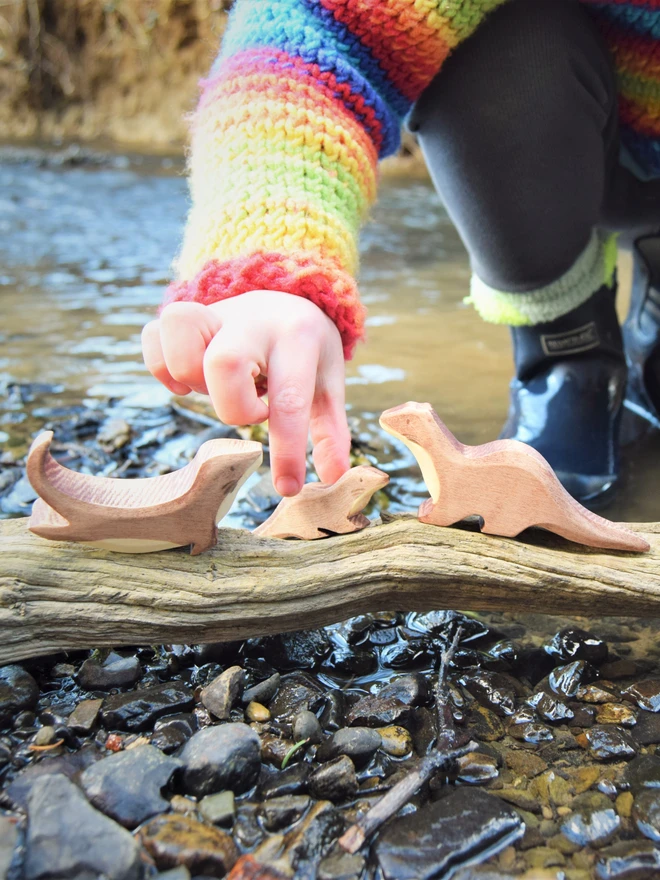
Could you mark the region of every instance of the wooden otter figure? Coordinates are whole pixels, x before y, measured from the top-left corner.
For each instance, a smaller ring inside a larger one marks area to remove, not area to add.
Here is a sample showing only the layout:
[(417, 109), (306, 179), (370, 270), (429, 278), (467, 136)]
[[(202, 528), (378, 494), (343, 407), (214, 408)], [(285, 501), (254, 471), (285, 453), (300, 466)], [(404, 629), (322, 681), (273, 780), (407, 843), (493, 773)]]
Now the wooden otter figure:
[(297, 496), (283, 499), (270, 517), (252, 533), (263, 537), (311, 539), (326, 537), (331, 533), (346, 534), (360, 530), (370, 525), (370, 521), (361, 512), (376, 491), (384, 487), (389, 481), (388, 475), (374, 467), (359, 466), (349, 469), (335, 484), (306, 483)]
[(196, 555), (213, 546), (217, 538), (217, 523), (226, 515), (241, 485), (260, 465), (263, 453), (261, 443), (229, 439), (210, 440), (201, 445), (193, 460), (180, 470), (157, 477), (127, 480), (93, 476), (72, 471), (59, 464), (48, 451), (53, 434), (48, 430), (36, 438), (29, 452), (26, 470), (30, 483), (40, 497), (35, 502), (27, 527), (36, 534), (52, 540), (81, 542), (93, 546), (122, 552), (141, 553), (192, 545), (191, 554)]
[(482, 518), (481, 532), (513, 538), (529, 527), (538, 526), (577, 543), (597, 548), (645, 552), (651, 549), (646, 541), (629, 530), (596, 515), (579, 504), (563, 487), (542, 455), (530, 446), (515, 440), (499, 440), (479, 446), (467, 446), (459, 442), (445, 426), (429, 404), (410, 402), (383, 412), (379, 423), (387, 432), (404, 442), (416, 457), (431, 495), (419, 508), (419, 521), (447, 527), (476, 513)]

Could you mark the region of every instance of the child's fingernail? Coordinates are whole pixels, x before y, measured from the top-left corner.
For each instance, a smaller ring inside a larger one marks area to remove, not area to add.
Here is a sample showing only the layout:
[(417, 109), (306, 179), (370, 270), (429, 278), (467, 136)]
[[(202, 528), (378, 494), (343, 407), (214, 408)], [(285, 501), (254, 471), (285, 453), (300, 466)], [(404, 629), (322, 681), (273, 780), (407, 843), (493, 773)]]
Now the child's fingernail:
[(279, 477), (275, 484), (275, 487), (279, 494), (283, 496), (290, 496), (294, 495), (299, 491), (300, 487), (299, 481), (292, 477)]

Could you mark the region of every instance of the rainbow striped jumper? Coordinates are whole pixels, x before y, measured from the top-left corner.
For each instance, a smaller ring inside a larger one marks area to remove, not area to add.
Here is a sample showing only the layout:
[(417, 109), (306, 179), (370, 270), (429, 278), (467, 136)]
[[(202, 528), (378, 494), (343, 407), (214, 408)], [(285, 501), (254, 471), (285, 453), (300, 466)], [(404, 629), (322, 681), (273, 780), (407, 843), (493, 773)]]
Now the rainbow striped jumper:
[[(402, 122), (412, 105), (439, 70), (452, 50), (473, 33), (488, 13), (508, 0), (237, 0), (219, 56), (203, 86), (193, 122), (190, 167), (191, 207), (182, 248), (176, 263), (177, 280), (170, 285), (164, 302), (193, 301), (208, 304), (255, 289), (277, 290), (308, 298), (322, 309), (338, 326), (347, 358), (363, 334), (364, 314), (356, 286), (358, 232), (376, 195), (376, 162), (398, 150)], [(660, 0), (582, 0), (598, 20), (619, 69), (622, 139), (639, 163), (660, 176)]]

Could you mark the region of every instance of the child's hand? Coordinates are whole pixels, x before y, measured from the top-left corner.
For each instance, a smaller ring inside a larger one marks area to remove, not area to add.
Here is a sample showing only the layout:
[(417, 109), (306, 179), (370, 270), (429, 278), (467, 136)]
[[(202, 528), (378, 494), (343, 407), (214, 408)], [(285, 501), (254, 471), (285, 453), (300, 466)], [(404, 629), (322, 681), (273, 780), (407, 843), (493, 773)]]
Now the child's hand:
[[(221, 421), (235, 425), (254, 424), (269, 419), (271, 463), (276, 490), (285, 496), (295, 495), (304, 483), (306, 446), (310, 428), (314, 451), (314, 462), (321, 481), (334, 483), (349, 467), (350, 437), (345, 414), (344, 363), (341, 338), (333, 322), (315, 304), (295, 295), (269, 291), (254, 291), (207, 306), (194, 303), (174, 303), (164, 308), (159, 319), (149, 323), (142, 332), (143, 357), (150, 372), (175, 394), (184, 395), (193, 390), (208, 394)], [(267, 377), (268, 405), (260, 398), (264, 381), (258, 377)]]

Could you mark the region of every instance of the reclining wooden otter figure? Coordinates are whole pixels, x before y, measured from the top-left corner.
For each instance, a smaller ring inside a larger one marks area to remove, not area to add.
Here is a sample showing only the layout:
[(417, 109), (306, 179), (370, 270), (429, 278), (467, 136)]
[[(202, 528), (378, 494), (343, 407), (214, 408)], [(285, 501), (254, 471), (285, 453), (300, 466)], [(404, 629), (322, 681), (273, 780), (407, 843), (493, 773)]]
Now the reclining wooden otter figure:
[(263, 453), (261, 443), (229, 439), (210, 440), (201, 445), (193, 460), (178, 471), (153, 478), (133, 479), (117, 479), (80, 474), (63, 467), (51, 455), (49, 449), (53, 434), (48, 430), (37, 437), (31, 447), (27, 461), (27, 477), (40, 497), (35, 502), (28, 526), (33, 533), (52, 540), (83, 542), (92, 546), (124, 552), (140, 553), (191, 545), (191, 554), (196, 555), (213, 546), (217, 538), (217, 524), (228, 512), (240, 487), (261, 464)]
[(379, 423), (386, 431), (404, 442), (416, 457), (431, 495), (419, 508), (419, 521), (447, 527), (476, 513), (482, 517), (482, 533), (514, 538), (528, 527), (538, 526), (575, 542), (598, 548), (644, 552), (651, 549), (646, 541), (629, 530), (596, 515), (579, 504), (563, 487), (542, 455), (528, 445), (516, 440), (500, 440), (473, 447), (460, 443), (445, 426), (429, 404), (410, 402), (383, 412)]
[(370, 525), (370, 520), (361, 513), (375, 492), (389, 483), (388, 475), (374, 467), (359, 466), (349, 469), (335, 484), (306, 483), (297, 496), (283, 499), (270, 517), (253, 532), (262, 537), (313, 539), (327, 537), (329, 533), (344, 534), (358, 531)]

